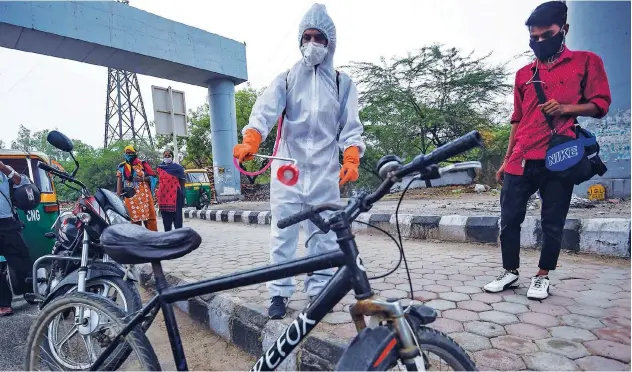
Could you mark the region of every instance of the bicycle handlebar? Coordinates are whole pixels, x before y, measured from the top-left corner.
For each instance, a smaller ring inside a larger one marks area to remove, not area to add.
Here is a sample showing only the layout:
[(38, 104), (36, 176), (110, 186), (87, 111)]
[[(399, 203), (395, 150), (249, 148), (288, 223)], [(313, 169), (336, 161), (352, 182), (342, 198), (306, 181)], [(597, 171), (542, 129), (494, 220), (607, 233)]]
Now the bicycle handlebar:
[(479, 131), (473, 131), (455, 140), (436, 149), (427, 155), (420, 154), (408, 164), (402, 166), (391, 172), (372, 194), (359, 197), (352, 199), (346, 208), (335, 204), (324, 204), (310, 207), (298, 213), (278, 221), (277, 227), (283, 229), (308, 219), (312, 222), (324, 232), (327, 233), (330, 229), (329, 223), (324, 220), (319, 214), (324, 211), (334, 211), (344, 209), (344, 213), (355, 219), (357, 210), (364, 211), (368, 211), (372, 205), (386, 195), (390, 190), (394, 184), (405, 177), (417, 172), (436, 171), (436, 167), (432, 166), (476, 147), (482, 146), (481, 137)]
[(482, 139), (478, 131), (472, 131), (467, 134), (447, 144), (436, 149), (424, 157), (424, 167), (433, 164), (437, 164), (450, 158), (460, 154), (476, 147), (482, 146)]
[(430, 167), (469, 150), (482, 145), (480, 133), (477, 131), (472, 131), (467, 134), (448, 143), (436, 149), (427, 155), (420, 154), (409, 163), (394, 171), (391, 177), (387, 177), (377, 190), (366, 197), (363, 204), (366, 206), (372, 205), (386, 195), (394, 184), (405, 177), (417, 172), (421, 172), (423, 174), (426, 170), (430, 171)]
[(339, 210), (344, 207), (334, 204), (324, 204), (317, 206), (310, 206), (306, 209), (300, 212), (286, 218), (280, 220), (276, 225), (281, 229), (283, 229), (308, 219), (314, 223), (320, 230), (326, 233), (329, 231), (329, 225), (325, 221), (320, 214), (321, 212), (329, 210)]

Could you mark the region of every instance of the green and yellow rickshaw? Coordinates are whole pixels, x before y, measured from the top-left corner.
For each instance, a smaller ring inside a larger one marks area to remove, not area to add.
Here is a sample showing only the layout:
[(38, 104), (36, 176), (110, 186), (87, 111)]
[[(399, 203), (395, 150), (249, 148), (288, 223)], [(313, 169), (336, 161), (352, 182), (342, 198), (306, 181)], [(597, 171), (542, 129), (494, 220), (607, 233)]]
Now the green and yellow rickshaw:
[(0, 149), (0, 161), (7, 165), (12, 167), (16, 172), (26, 175), (39, 189), (41, 193), (41, 200), (40, 204), (36, 209), (25, 212), (18, 209), (18, 214), (20, 219), (24, 224), (23, 237), (29, 249), (30, 256), (33, 261), (42, 256), (51, 253), (54, 244), (54, 240), (46, 238), (44, 234), (51, 231), (51, 227), (59, 215), (59, 206), (55, 189), (52, 179), (46, 172), (38, 167), (38, 163), (42, 162), (50, 165), (50, 159), (44, 153), (38, 152), (28, 152), (17, 150)]
[(198, 210), (210, 205), (211, 197), (211, 185), (206, 169), (185, 169), (185, 207), (194, 207)]

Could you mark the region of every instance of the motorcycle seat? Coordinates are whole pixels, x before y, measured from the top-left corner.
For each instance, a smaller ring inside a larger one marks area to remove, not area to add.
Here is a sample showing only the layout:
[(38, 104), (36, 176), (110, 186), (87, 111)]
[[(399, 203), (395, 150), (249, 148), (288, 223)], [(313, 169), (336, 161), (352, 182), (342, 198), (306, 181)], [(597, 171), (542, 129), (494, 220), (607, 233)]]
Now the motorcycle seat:
[(200, 235), (192, 229), (187, 227), (173, 230), (169, 232), (155, 232), (134, 224), (116, 224), (105, 229), (101, 237), (102, 250), (114, 260), (120, 264), (137, 264), (176, 259), (185, 255), (198, 248), (202, 241)]

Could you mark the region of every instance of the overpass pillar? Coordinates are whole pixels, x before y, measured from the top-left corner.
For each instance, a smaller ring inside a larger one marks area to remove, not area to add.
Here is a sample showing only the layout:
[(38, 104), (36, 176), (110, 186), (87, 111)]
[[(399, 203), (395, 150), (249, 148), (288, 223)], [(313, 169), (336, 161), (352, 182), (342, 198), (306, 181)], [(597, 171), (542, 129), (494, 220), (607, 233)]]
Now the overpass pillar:
[(575, 193), (586, 198), (587, 188), (592, 184), (599, 183), (605, 186), (607, 197), (624, 198), (630, 197), (631, 187), (630, 178), (631, 174), (630, 169), (631, 78), (631, 40), (630, 36), (631, 26), (631, 1), (567, 1), (568, 11), (568, 22), (570, 26), (567, 42), (571, 50), (586, 50), (598, 54), (603, 60), (611, 89), (612, 101), (608, 115), (604, 119), (579, 118), (578, 121), (597, 136), (600, 147), (600, 156), (609, 169), (603, 177), (596, 177), (589, 181), (575, 187)]
[(214, 79), (209, 81), (208, 89), (209, 103), (209, 110), (211, 129), (212, 150), (214, 174), (214, 182), (217, 200), (221, 202), (233, 201), (242, 199), (240, 187), (240, 174), (233, 163), (233, 148), (237, 143), (237, 132), (235, 98), (235, 86), (233, 81), (229, 79)]

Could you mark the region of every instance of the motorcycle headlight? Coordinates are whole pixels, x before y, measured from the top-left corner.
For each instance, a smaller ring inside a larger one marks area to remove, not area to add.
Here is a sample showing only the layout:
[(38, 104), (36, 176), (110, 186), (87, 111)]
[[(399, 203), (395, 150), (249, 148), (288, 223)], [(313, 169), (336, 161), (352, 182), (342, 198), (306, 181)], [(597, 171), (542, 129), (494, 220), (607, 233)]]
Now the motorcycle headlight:
[(108, 209), (106, 213), (111, 225), (119, 224), (130, 223), (129, 221), (119, 214), (110, 209)]

